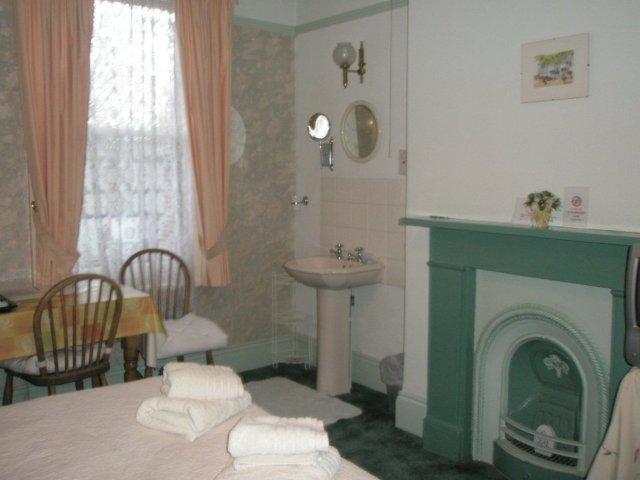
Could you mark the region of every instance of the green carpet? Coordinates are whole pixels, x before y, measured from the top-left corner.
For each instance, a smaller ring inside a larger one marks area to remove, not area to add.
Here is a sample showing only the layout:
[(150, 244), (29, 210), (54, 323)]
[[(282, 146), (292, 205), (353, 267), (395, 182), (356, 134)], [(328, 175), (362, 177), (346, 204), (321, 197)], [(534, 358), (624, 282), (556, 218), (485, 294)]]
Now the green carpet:
[[(363, 414), (353, 419), (341, 420), (327, 427), (331, 442), (340, 452), (342, 456), (383, 480), (429, 480), (433, 479), (450, 480), (505, 479), (492, 466), (478, 462), (453, 462), (426, 452), (422, 447), (421, 439), (394, 427), (394, 417), (389, 412), (387, 404), (387, 396), (354, 383), (351, 394), (338, 397), (362, 409)], [(305, 370), (302, 366), (282, 365), (277, 368), (267, 367), (243, 373), (242, 377), (245, 382), (281, 376), (310, 387), (315, 387), (315, 370)]]

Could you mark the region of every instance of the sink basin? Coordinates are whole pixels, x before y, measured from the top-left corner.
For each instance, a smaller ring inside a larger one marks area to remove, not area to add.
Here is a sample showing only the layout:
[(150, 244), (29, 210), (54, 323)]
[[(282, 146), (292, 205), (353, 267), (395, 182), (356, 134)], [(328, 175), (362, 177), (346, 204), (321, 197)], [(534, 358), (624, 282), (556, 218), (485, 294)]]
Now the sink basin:
[(349, 288), (380, 283), (384, 265), (377, 263), (366, 265), (346, 260), (339, 260), (334, 257), (318, 256), (291, 260), (284, 264), (284, 269), (297, 281), (310, 287), (316, 288), (317, 302), (317, 390), (328, 395), (337, 395), (348, 393), (351, 388), (350, 365), (350, 313), (351, 303)]
[(339, 260), (334, 257), (318, 256), (290, 260), (284, 264), (284, 268), (294, 279), (303, 284), (312, 287), (322, 289), (339, 290), (380, 283), (383, 266), (379, 263), (364, 265), (356, 262), (345, 260)]

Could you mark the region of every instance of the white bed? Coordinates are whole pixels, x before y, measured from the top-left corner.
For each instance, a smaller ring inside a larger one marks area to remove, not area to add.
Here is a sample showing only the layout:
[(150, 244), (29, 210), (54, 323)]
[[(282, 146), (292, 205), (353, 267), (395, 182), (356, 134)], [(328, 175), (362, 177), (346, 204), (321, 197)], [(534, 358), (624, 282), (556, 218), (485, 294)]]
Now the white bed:
[[(234, 417), (193, 442), (188, 442), (180, 437), (147, 429), (136, 423), (135, 416), (138, 406), (144, 398), (159, 394), (160, 376), (135, 382), (42, 398), (0, 408), (0, 479), (5, 480), (26, 480), (63, 479), (68, 480), (97, 479), (138, 480), (146, 479), (161, 480), (212, 480), (232, 460), (226, 449), (228, 433), (240, 417)], [(376, 478), (344, 459), (343, 465), (337, 478), (341, 480), (370, 480)], [(265, 412), (253, 404), (243, 415), (259, 415)]]

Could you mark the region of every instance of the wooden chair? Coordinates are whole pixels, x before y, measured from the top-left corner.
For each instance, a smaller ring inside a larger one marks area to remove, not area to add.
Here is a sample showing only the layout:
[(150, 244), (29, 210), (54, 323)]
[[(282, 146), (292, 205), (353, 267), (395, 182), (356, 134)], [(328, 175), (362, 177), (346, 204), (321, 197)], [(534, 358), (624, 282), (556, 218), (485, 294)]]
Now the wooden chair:
[(228, 336), (215, 322), (190, 313), (191, 278), (185, 262), (176, 254), (164, 249), (153, 248), (139, 251), (126, 260), (120, 271), (120, 283), (148, 293), (154, 300), (167, 334), (147, 334), (143, 353), (146, 363), (145, 376), (151, 376), (157, 366), (156, 360), (177, 357), (177, 361), (184, 361), (184, 355), (192, 353), (206, 352), (206, 364), (214, 364), (213, 350), (227, 346)]
[(64, 279), (48, 290), (38, 303), (34, 314), (33, 327), (37, 356), (7, 360), (0, 363), (6, 374), (6, 380), (3, 398), (3, 405), (11, 404), (13, 395), (13, 377), (17, 376), (37, 386), (47, 386), (49, 395), (55, 394), (57, 385), (74, 382), (77, 390), (83, 389), (83, 379), (91, 378), (93, 387), (107, 385), (105, 374), (110, 368), (109, 360), (122, 310), (122, 293), (118, 284), (106, 277), (94, 274), (81, 274)]

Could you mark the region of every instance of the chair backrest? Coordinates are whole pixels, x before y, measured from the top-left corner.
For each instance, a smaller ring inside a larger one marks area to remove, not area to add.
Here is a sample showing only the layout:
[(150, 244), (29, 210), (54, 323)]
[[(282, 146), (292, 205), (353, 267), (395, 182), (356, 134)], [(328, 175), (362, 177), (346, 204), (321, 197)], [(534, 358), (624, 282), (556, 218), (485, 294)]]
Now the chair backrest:
[(69, 378), (86, 377), (104, 372), (108, 367), (108, 361), (114, 342), (122, 310), (122, 293), (118, 284), (105, 276), (94, 274), (82, 274), (69, 277), (52, 286), (39, 301), (34, 314), (33, 326), (39, 370), (42, 376), (56, 376), (60, 379)]
[(189, 305), (191, 290), (191, 283), (189, 271), (184, 261), (177, 255), (167, 250), (155, 248), (142, 250), (129, 257), (123, 265), (120, 271), (120, 283), (148, 293), (154, 300), (161, 319), (176, 319), (180, 318), (189, 312)]

